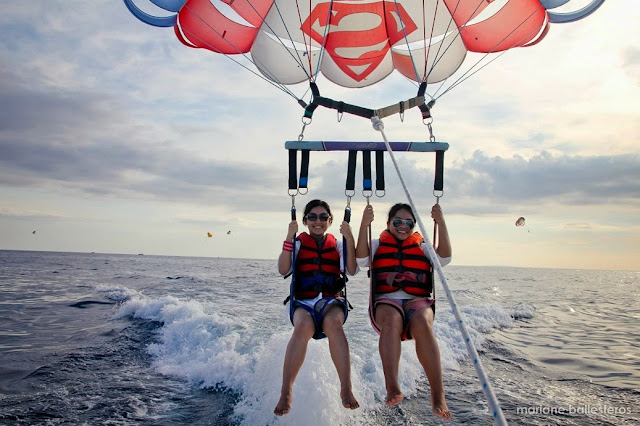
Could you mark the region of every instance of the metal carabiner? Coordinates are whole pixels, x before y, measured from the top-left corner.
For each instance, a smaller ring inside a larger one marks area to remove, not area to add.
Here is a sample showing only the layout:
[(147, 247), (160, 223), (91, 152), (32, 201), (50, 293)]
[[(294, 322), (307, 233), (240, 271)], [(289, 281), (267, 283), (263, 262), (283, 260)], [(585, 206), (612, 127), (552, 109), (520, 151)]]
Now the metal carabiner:
[(435, 135), (434, 137), (432, 126), (433, 118), (431, 117), (430, 116), (427, 120), (423, 119), (423, 122), (427, 127), (429, 131), (430, 136), (429, 138), (430, 142), (435, 142), (436, 140)]
[[(302, 141), (304, 137), (304, 131), (307, 125), (311, 124), (312, 120), (311, 118), (303, 117), (302, 116), (301, 122), (302, 120), (303, 125), (300, 133), (298, 137), (298, 141)], [(307, 118), (308, 120), (308, 122), (304, 120)]]

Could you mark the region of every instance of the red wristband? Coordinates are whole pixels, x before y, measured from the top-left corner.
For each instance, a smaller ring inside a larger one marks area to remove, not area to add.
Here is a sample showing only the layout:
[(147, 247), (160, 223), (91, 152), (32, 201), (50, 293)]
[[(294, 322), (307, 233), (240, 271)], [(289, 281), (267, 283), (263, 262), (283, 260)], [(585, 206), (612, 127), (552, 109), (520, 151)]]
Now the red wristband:
[(293, 243), (289, 241), (284, 241), (283, 244), (282, 250), (284, 251), (291, 252), (293, 251)]

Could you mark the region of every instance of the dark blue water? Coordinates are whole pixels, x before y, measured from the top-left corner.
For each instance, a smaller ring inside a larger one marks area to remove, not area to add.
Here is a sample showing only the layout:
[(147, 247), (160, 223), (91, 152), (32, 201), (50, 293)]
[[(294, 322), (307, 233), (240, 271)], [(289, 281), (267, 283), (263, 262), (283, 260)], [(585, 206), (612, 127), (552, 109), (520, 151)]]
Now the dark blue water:
[[(416, 425), (441, 423), (431, 413), (428, 387), (410, 342), (403, 344), (400, 379), (407, 398), (399, 407), (385, 408), (382, 403), (385, 394), (375, 335), (366, 320), (367, 280), (363, 272), (350, 281), (350, 297), (354, 308), (345, 327), (351, 345), (354, 389), (362, 408), (353, 412), (341, 408), (337, 378), (325, 342), (310, 342), (306, 361), (295, 384), (293, 411), (281, 419), (271, 414), (279, 395), (284, 350), (291, 332), (282, 303), (289, 285), (276, 274), (275, 261), (39, 252), (0, 251), (0, 422), (7, 424), (210, 424), (222, 425), (295, 424), (315, 425), (358, 424)], [(444, 269), (508, 421), (514, 424), (638, 424), (640, 401), (640, 310), (638, 292), (640, 273), (622, 272), (450, 266)], [(492, 424), (487, 405), (451, 312), (445, 299), (439, 301), (436, 328), (441, 350), (448, 403), (455, 418), (451, 423)]]

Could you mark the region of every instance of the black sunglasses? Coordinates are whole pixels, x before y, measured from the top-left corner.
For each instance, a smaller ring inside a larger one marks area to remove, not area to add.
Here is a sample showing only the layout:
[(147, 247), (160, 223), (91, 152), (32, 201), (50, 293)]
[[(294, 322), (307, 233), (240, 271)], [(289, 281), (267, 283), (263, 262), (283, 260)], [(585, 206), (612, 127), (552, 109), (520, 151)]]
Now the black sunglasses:
[(413, 229), (415, 224), (413, 220), (411, 219), (406, 219), (394, 218), (392, 222), (393, 226), (397, 228), (398, 228), (403, 224), (405, 224), (409, 229)]
[(315, 213), (308, 213), (305, 218), (309, 221), (315, 221), (319, 219), (323, 222), (327, 222), (330, 217), (330, 215), (326, 213), (322, 213), (319, 215)]

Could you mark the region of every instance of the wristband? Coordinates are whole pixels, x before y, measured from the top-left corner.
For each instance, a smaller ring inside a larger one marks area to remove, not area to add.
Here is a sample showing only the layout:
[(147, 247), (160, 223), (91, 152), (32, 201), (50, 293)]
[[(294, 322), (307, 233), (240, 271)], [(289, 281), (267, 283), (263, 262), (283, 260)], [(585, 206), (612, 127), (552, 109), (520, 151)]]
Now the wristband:
[(283, 244), (282, 250), (284, 251), (291, 252), (293, 251), (293, 243), (288, 241), (284, 241)]

